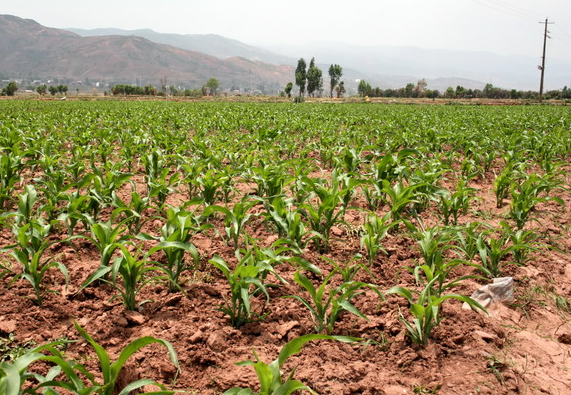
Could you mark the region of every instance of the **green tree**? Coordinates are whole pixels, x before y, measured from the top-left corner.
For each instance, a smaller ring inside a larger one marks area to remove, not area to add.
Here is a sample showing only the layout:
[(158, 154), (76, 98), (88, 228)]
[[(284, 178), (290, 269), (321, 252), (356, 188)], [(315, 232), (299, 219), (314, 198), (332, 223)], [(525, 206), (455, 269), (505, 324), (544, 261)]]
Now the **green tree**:
[(11, 81), (7, 86), (2, 89), (2, 95), (5, 96), (14, 96), (15, 92), (18, 90), (18, 86), (16, 82), (15, 81)]
[(151, 95), (153, 96), (157, 94), (157, 90), (154, 86), (150, 85), (146, 85), (144, 88), (144, 94), (147, 95)]
[(307, 75), (306, 67), (306, 63), (304, 59), (300, 58), (298, 61), (297, 67), (295, 73), (295, 75), (296, 85), (299, 86), (299, 94), (300, 98), (304, 94), (305, 90)]
[(56, 86), (50, 86), (48, 89), (49, 93), (53, 96), (58, 92), (58, 90)]
[(341, 98), (346, 91), (345, 86), (344, 88), (344, 83), (342, 80), (337, 86), (335, 89), (337, 94), (337, 98)]
[(455, 96), (455, 92), (454, 88), (450, 87), (448, 87), (445, 93), (445, 97), (448, 98), (454, 98)]
[(213, 78), (211, 78), (207, 81), (206, 86), (209, 90), (211, 96), (215, 96), (218, 88), (219, 87), (219, 83), (217, 79)]
[(46, 94), (47, 90), (47, 86), (45, 84), (37, 87), (36, 90), (38, 94), (42, 95)]
[(360, 96), (367, 96), (370, 94), (371, 90), (371, 86), (364, 80), (360, 80), (358, 85), (358, 89), (357, 90)]
[(405, 86), (404, 91), (404, 97), (411, 98), (409, 97), (413, 97), (413, 94), (415, 86), (413, 83), (409, 83)]
[(288, 98), (291, 98), (291, 92), (293, 88), (293, 83), (289, 81), (284, 90), (284, 91)]
[(322, 72), (315, 64), (315, 60), (316, 59), (312, 58), (307, 73), (307, 92), (310, 97), (314, 97), (317, 91), (321, 90), (323, 83)]
[(467, 90), (463, 87), (459, 85), (456, 87), (455, 94), (456, 98), (463, 98), (467, 96)]
[(337, 64), (331, 64), (328, 73), (329, 71), (330, 81), (330, 97), (333, 98), (333, 92), (335, 88), (339, 82), (343, 74), (343, 70), (341, 66)]

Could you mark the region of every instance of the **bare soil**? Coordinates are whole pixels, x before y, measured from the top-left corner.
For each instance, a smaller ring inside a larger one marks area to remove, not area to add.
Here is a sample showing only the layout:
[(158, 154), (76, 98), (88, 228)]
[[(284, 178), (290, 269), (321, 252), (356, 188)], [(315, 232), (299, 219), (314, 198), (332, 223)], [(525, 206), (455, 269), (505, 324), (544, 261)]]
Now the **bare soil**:
[[(336, 327), (335, 334), (360, 337), (370, 341), (359, 345), (327, 341), (313, 341), (285, 365), (286, 372), (296, 368), (295, 377), (321, 394), (410, 394), (414, 393), (467, 394), (571, 394), (571, 326), (569, 313), (556, 306), (555, 297), (571, 298), (571, 198), (568, 192), (558, 192), (568, 206), (545, 204), (537, 208), (538, 222), (531, 225), (537, 229), (545, 246), (525, 266), (505, 265), (503, 273), (514, 277), (517, 297), (513, 304), (491, 307), (488, 315), (463, 309), (458, 301), (444, 305), (443, 320), (425, 348), (411, 343), (399, 318), (399, 311), (407, 315), (407, 302), (393, 295), (382, 301), (373, 293), (365, 293), (357, 298), (356, 306), (368, 317), (369, 322), (345, 313)], [(30, 297), (34, 294), (27, 281), (17, 281), (9, 288), (10, 277), (0, 280), (0, 337), (14, 333), (18, 342), (35, 341), (38, 345), (55, 339), (79, 337), (73, 326), (74, 319), (116, 358), (129, 342), (142, 336), (152, 336), (168, 340), (177, 351), (181, 369), (179, 374), (162, 346), (151, 345), (138, 352), (128, 365), (126, 379), (141, 377), (156, 379), (171, 388), (194, 394), (219, 394), (234, 386), (258, 388), (254, 368), (237, 366), (235, 362), (253, 358), (253, 349), (263, 361), (270, 362), (288, 340), (314, 331), (309, 313), (297, 301), (280, 297), (303, 292), (293, 281), (294, 267), (280, 264), (276, 270), (290, 283), (270, 290), (271, 302), (264, 318), (237, 329), (230, 326), (227, 317), (216, 309), (230, 293), (224, 278), (207, 260), (218, 254), (230, 262), (235, 262), (233, 247), (226, 245), (219, 235), (196, 235), (193, 241), (202, 256), (200, 271), (186, 274), (185, 295), (178, 293), (168, 293), (164, 284), (153, 284), (143, 289), (138, 300), (151, 300), (135, 312), (127, 312), (109, 285), (101, 284), (74, 295), (82, 283), (99, 265), (99, 252), (88, 242), (80, 240), (54, 246), (53, 255), (69, 268), (70, 286), (65, 289), (63, 277), (56, 271), (51, 271), (45, 287), (59, 291), (47, 295), (39, 308)], [(414, 279), (406, 269), (421, 260), (418, 246), (402, 229), (382, 242), (388, 254), (381, 254), (371, 268), (371, 276), (361, 271), (359, 279), (377, 284), (384, 290), (398, 284), (414, 287)], [(496, 225), (505, 218), (507, 205), (497, 210), (491, 183), (492, 177), (474, 181), (479, 198), (460, 223), (478, 220)], [(333, 228), (335, 239), (327, 257), (345, 263), (360, 251), (359, 236), (349, 226)], [(93, 351), (85, 341), (68, 345), (66, 354), (97, 372), (97, 364)], [(265, 227), (262, 218), (252, 218), (246, 229), (264, 245), (269, 245), (277, 237)], [(326, 274), (331, 268), (310, 245), (304, 252), (304, 258), (319, 265)], [(457, 293), (469, 295), (486, 281), (469, 279), (456, 289)], [(356, 228), (363, 223), (362, 212), (350, 209), (345, 219)], [(0, 245), (9, 245), (12, 240), (10, 229), (3, 229), (0, 235)], [(144, 230), (157, 234), (162, 221), (150, 221)], [(436, 223), (435, 210), (423, 213), (425, 224)], [(457, 274), (476, 274), (473, 268), (465, 267)], [(215, 224), (223, 233), (221, 220)]]

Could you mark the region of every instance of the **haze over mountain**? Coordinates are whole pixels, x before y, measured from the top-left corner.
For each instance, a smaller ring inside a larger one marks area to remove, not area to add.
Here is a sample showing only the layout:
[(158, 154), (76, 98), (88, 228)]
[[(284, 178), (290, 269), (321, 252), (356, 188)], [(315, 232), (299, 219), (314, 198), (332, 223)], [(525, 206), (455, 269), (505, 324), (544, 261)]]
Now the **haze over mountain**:
[[(188, 35), (160, 33), (149, 29), (129, 30), (110, 28), (91, 29), (91, 30), (71, 28), (65, 30), (87, 37), (93, 37), (114, 35), (143, 37), (154, 42), (170, 45), (184, 49), (203, 53), (221, 58), (242, 57), (251, 60), (288, 65), (295, 67), (300, 56), (299, 53), (303, 53), (308, 63), (312, 56), (316, 57), (318, 67), (322, 69), (325, 77), (330, 63), (339, 63), (343, 65), (344, 71), (344, 79), (348, 89), (356, 90), (357, 80), (365, 79), (374, 85), (384, 88), (400, 88), (408, 83), (417, 81), (423, 73), (409, 72), (404, 66), (405, 73), (395, 69), (390, 73), (384, 71), (384, 66), (381, 62), (375, 65), (370, 63), (367, 59), (373, 59), (369, 56), (360, 56), (365, 58), (364, 62), (356, 62), (350, 59), (355, 51), (348, 47), (345, 53), (333, 52), (327, 53), (318, 48), (311, 48), (320, 55), (313, 55), (305, 48), (300, 48), (300, 52), (296, 55), (295, 50), (291, 48), (285, 50), (291, 56), (284, 56), (270, 50), (263, 49), (221, 36), (212, 34), (186, 34)], [(443, 90), (450, 86), (462, 85), (467, 88), (483, 88), (485, 82), (465, 78), (444, 77), (434, 73), (427, 80), (430, 88)], [(329, 43), (325, 45), (326, 49), (330, 47)], [(344, 61), (331, 60), (338, 58)], [(291, 80), (295, 77), (292, 73)]]
[[(324, 42), (311, 42), (304, 44), (270, 44), (260, 47), (249, 45), (239, 41), (212, 34), (171, 34), (159, 33), (149, 29), (133, 30), (111, 29), (65, 29), (87, 37), (113, 34), (139, 36), (158, 43), (162, 43), (222, 58), (239, 56), (252, 60), (295, 66), (299, 57), (305, 57), (306, 62), (314, 56), (325, 74), (330, 63), (342, 64), (346, 71), (345, 76), (349, 87), (355, 86), (355, 79), (365, 79), (373, 85), (383, 88), (398, 88), (422, 78), (426, 79), (430, 88), (443, 90), (450, 86), (462, 85), (466, 88), (482, 88), (487, 83), (506, 88), (538, 90), (539, 73), (537, 67), (539, 60), (535, 58), (522, 56), (504, 56), (482, 51), (461, 51), (421, 48), (409, 46), (363, 46)], [(545, 85), (554, 89), (569, 85), (571, 78), (571, 63), (551, 58), (547, 64), (548, 72)]]
[[(232, 86), (253, 88), (263, 85), (274, 93), (288, 82), (294, 80), (294, 69), (299, 58), (304, 57), (307, 62), (314, 56), (323, 72), (325, 88), (327, 92), (327, 69), (332, 62), (343, 66), (346, 85), (350, 92), (355, 89), (359, 79), (366, 79), (373, 87), (398, 88), (425, 77), (430, 89), (444, 90), (449, 86), (461, 85), (467, 88), (482, 88), (487, 82), (505, 88), (537, 90), (539, 76), (537, 59), (523, 56), (502, 56), (487, 52), (480, 52), (426, 49), (414, 47), (363, 46), (321, 42), (312, 42), (301, 45), (277, 44), (258, 47), (214, 34), (166, 34), (147, 29), (133, 30), (111, 29), (71, 29), (63, 30), (45, 27), (34, 21), (3, 14), (0, 18), (0, 76), (7, 78), (19, 77), (50, 78), (56, 77), (102, 79), (115, 83), (159, 84), (160, 78), (167, 77), (169, 84), (179, 84), (188, 87), (199, 87), (212, 77), (217, 78), (226, 89)], [(549, 59), (547, 66), (546, 89), (558, 89), (571, 83), (571, 63)]]
[(239, 41), (214, 34), (172, 34), (156, 32), (150, 29), (128, 30), (109, 28), (90, 29), (66, 28), (65, 30), (72, 32), (84, 37), (107, 36), (111, 35), (132, 36), (142, 37), (159, 44), (165, 44), (191, 51), (199, 52), (223, 59), (235, 57), (242, 57), (251, 60), (261, 61), (266, 63), (291, 65), (297, 61), (293, 58), (279, 55), (267, 50), (262, 49), (243, 43)]
[[(466, 79), (464, 86), (468, 88), (480, 88), (486, 83), (505, 88), (514, 88), (528, 90), (538, 90), (540, 74), (537, 67), (540, 63), (540, 59), (523, 56), (503, 56), (488, 52), (461, 51), (417, 48), (409, 46), (400, 47), (382, 46), (362, 46), (322, 42), (311, 42), (303, 45), (281, 44), (267, 44), (266, 49), (289, 56), (314, 56), (321, 62), (328, 63), (333, 62), (358, 70), (367, 75), (372, 85), (378, 85), (386, 87), (394, 87), (390, 80), (403, 80), (395, 76), (410, 76), (409, 81), (425, 77), (432, 88), (442, 89), (441, 82), (448, 81), (455, 87), (454, 80)], [(549, 58), (546, 65), (546, 86), (550, 89), (559, 89), (571, 83), (571, 63)]]
[(6, 78), (48, 78), (61, 77), (79, 79), (106, 79), (112, 82), (127, 82), (132, 83), (137, 80), (143, 85), (148, 83), (158, 85), (160, 79), (166, 77), (169, 84), (184, 84), (188, 86), (200, 87), (211, 77), (217, 78), (221, 84), (243, 86), (264, 84), (275, 87), (283, 87), (293, 74), (293, 69), (288, 66), (277, 66), (241, 58), (221, 59), (198, 52), (189, 51), (163, 44), (158, 44), (144, 38), (132, 36), (117, 36), (83, 37), (67, 31), (45, 27), (32, 20), (6, 15), (0, 15), (0, 74)]

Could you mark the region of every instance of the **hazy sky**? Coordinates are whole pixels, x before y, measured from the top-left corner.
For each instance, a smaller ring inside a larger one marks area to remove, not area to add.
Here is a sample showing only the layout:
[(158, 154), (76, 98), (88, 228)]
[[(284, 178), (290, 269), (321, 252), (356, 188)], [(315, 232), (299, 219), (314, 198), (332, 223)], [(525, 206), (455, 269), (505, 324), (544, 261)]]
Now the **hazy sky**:
[(556, 23), (549, 27), (552, 39), (548, 41), (548, 56), (571, 61), (571, 0), (286, 0), (63, 0), (0, 0), (0, 13), (33, 19), (46, 26), (61, 28), (71, 27), (87, 29), (105, 27), (128, 29), (150, 28), (163, 33), (198, 34), (215, 33), (251, 44), (298, 43), (305, 41), (328, 41), (367, 45), (409, 45), (427, 48), (485, 50), (501, 54), (521, 54), (540, 58), (543, 39), (543, 26), (538, 23), (547, 17)]

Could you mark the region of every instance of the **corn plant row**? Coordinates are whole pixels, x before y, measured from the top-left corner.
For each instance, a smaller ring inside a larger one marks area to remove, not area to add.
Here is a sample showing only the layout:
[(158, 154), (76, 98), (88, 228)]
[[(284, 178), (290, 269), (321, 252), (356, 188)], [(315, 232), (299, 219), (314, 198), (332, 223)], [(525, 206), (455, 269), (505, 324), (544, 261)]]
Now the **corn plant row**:
[[(100, 264), (74, 292), (102, 283), (110, 283), (127, 309), (136, 309), (145, 285), (162, 281), (170, 292), (184, 292), (183, 277), (206, 263), (218, 270), (231, 289), (220, 307), (234, 327), (264, 317), (271, 302), (268, 288), (291, 282), (298, 284), (300, 294), (290, 295), (307, 309), (316, 331), (331, 334), (342, 311), (367, 319), (353, 302), (364, 290), (403, 297), (410, 303), (410, 312), (401, 317), (412, 341), (425, 343), (440, 320), (439, 305), (452, 298), (482, 308), (468, 298), (451, 292), (462, 280), (500, 277), (506, 264), (525, 264), (532, 253), (545, 247), (533, 229), (541, 213), (536, 209), (544, 204), (564, 205), (565, 181), (562, 169), (571, 147), (569, 112), (555, 107), (494, 108), (335, 106), (292, 105), (121, 103), (46, 103), (8, 102), (0, 116), (0, 184), (1, 226), (11, 231), (14, 242), (2, 249), (10, 255), (0, 268), (11, 284), (22, 279), (29, 282), (39, 305), (50, 290), (44, 283), (48, 272), (59, 269), (67, 284), (69, 270), (53, 250), (58, 243), (74, 247), (81, 239), (99, 253)], [(382, 264), (385, 238), (409, 236), (417, 243), (418, 263), (411, 271), (416, 282), (411, 289), (398, 285), (383, 292), (372, 282), (354, 281), (352, 274)], [(326, 275), (317, 264), (304, 259), (308, 249), (326, 256), (341, 242), (332, 229), (348, 224), (346, 217), (357, 212), (365, 220), (356, 227), (364, 264), (348, 272), (337, 266)], [(505, 219), (497, 226), (465, 220), (478, 199), (479, 183), (492, 183), (497, 210), (505, 210)], [(220, 238), (235, 251), (235, 263), (200, 252), (192, 241), (198, 236)], [(270, 245), (251, 236), (251, 229), (261, 223), (276, 239)], [(276, 269), (279, 264), (294, 265), (294, 278), (283, 278)], [(421, 219), (426, 212), (437, 213), (437, 224), (428, 228)], [(470, 267), (473, 273), (463, 277), (456, 274), (459, 267)], [(341, 286), (331, 286), (332, 278), (340, 276)]]

